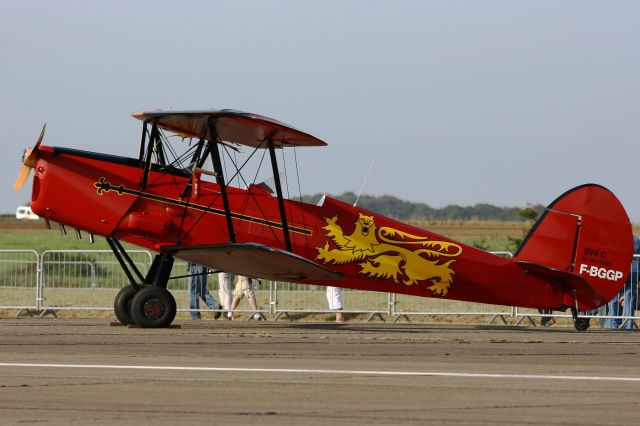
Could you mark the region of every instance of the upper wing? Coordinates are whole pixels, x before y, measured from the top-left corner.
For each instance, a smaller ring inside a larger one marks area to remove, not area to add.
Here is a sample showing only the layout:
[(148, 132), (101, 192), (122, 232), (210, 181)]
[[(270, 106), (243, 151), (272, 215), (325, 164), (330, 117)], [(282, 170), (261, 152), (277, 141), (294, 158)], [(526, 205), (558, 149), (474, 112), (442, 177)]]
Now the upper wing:
[(223, 141), (254, 147), (266, 148), (266, 141), (269, 137), (273, 142), (275, 147), (280, 148), (290, 146), (326, 146), (325, 142), (313, 136), (272, 118), (250, 113), (228, 109), (221, 110), (187, 111), (158, 111), (136, 112), (132, 114), (133, 117), (143, 121), (155, 121), (161, 129), (192, 137), (208, 139), (207, 128), (210, 119), (214, 122), (219, 138)]
[(253, 243), (232, 243), (221, 245), (166, 247), (162, 250), (178, 258), (215, 269), (247, 276), (269, 279), (277, 281), (286, 280), (296, 281), (313, 280), (342, 280), (342, 275), (333, 272), (305, 258), (289, 252)]

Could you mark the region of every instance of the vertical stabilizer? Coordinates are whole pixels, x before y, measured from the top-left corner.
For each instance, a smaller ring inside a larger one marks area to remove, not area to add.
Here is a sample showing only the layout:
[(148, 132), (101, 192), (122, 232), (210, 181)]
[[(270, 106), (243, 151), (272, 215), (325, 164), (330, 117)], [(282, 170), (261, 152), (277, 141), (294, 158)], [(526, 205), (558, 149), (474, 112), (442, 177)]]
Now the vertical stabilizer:
[(631, 224), (624, 208), (615, 195), (604, 187), (593, 184), (587, 184), (569, 190), (549, 205), (525, 238), (514, 256), (514, 261), (519, 264), (538, 265), (546, 269), (569, 273), (556, 275), (556, 277), (567, 277), (577, 275), (578, 279), (556, 278), (574, 291), (581, 309), (592, 309), (609, 301), (622, 287), (629, 272), (633, 251), (633, 244)]

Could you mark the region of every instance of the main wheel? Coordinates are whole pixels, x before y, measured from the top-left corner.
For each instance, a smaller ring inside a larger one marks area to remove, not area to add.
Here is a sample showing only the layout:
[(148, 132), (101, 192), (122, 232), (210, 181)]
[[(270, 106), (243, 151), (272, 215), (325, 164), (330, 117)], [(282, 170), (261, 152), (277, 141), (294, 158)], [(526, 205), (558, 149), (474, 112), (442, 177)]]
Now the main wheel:
[(118, 320), (124, 325), (134, 324), (135, 322), (131, 314), (131, 304), (133, 297), (137, 294), (138, 289), (132, 285), (127, 285), (120, 290), (117, 294), (114, 300), (114, 312)]
[(145, 328), (160, 328), (169, 326), (174, 319), (176, 314), (176, 304), (175, 300), (169, 291), (162, 287), (150, 286), (145, 286), (138, 291), (133, 298), (131, 304), (131, 315), (135, 323), (139, 326)]

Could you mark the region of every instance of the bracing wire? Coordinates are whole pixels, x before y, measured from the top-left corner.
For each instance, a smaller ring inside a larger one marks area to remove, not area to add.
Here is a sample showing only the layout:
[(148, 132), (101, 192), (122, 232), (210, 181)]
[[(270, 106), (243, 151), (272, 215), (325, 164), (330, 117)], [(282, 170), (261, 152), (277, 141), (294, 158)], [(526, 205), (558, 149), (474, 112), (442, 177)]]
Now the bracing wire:
[[(299, 166), (297, 158), (297, 153), (295, 145), (293, 147), (294, 158), (294, 162), (296, 171), (296, 175), (298, 187), (298, 197), (301, 204), (303, 203), (302, 198), (301, 182), (300, 177), (299, 170)], [(305, 211), (304, 207), (301, 211), (301, 216), (302, 226), (306, 229), (306, 224)], [(308, 242), (308, 235), (305, 234), (304, 238), (305, 240), (305, 246), (309, 247)]]
[[(260, 145), (254, 149), (254, 150), (242, 164), (239, 168), (236, 162), (232, 159), (229, 152), (227, 148), (223, 146), (224, 152), (229, 158), (234, 167), (236, 171), (233, 176), (228, 179), (229, 183), (230, 182), (237, 177), (242, 180), (243, 183), (248, 187), (247, 183), (241, 173), (242, 170), (247, 164), (255, 154), (261, 145)], [(263, 163), (261, 159), (260, 165)], [(238, 180), (238, 185), (240, 182)], [(226, 169), (225, 174), (226, 176)], [(235, 157), (235, 151), (234, 154)], [(263, 156), (264, 159), (264, 153)]]
[[(163, 133), (165, 132), (160, 132), (160, 138), (162, 142), (161, 147), (163, 151), (165, 160), (169, 158), (173, 159), (165, 166), (170, 166), (179, 169), (184, 169), (184, 163), (187, 159), (191, 157), (197, 146), (190, 146), (182, 155), (178, 155), (169, 141), (169, 138)], [(179, 137), (176, 134), (175, 137)], [(157, 159), (157, 153), (156, 156)]]
[(287, 199), (291, 199), (290, 197), (290, 193), (289, 188), (287, 171), (285, 155), (284, 154), (284, 149), (282, 149), (281, 152), (282, 159), (283, 169), (285, 184), (287, 192)]
[(371, 163), (362, 185), (355, 201), (353, 206), (356, 207), (359, 199), (361, 195), (367, 181), (375, 162), (375, 158), (374, 158)]

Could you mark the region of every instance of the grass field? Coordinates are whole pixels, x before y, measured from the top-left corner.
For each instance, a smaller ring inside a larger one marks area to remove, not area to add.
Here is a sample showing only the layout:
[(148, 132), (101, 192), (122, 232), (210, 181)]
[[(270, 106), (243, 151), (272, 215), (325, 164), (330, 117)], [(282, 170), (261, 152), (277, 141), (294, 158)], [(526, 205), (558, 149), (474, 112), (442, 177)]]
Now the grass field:
[[(0, 218), (0, 249), (33, 249), (40, 253), (46, 250), (106, 250), (110, 249), (104, 238), (96, 236), (94, 244), (90, 244), (86, 233), (82, 233), (82, 239), (78, 240), (75, 235), (73, 229), (67, 228), (68, 235), (63, 236), (57, 224), (52, 224), (52, 229), (47, 229), (43, 221), (18, 220), (4, 216)], [(442, 235), (472, 246), (491, 251), (512, 251), (516, 248), (512, 240), (523, 237), (527, 226), (524, 222), (478, 221), (452, 221), (448, 222), (428, 221), (410, 221), (411, 225)], [(134, 246), (125, 246), (129, 248), (134, 248)]]
[[(73, 229), (67, 227), (67, 235), (62, 234), (57, 224), (52, 223), (52, 229), (47, 229), (43, 220), (18, 220), (14, 218), (5, 216), (0, 218), (0, 249), (24, 250), (29, 249), (41, 253), (46, 250), (108, 250), (110, 249), (105, 239), (101, 237), (95, 237), (95, 244), (90, 244), (87, 233), (82, 233), (82, 239), (77, 239)], [(128, 248), (134, 248), (134, 246), (124, 245)]]
[(453, 239), (461, 242), (484, 250), (493, 251), (502, 251), (513, 252), (516, 248), (516, 241), (524, 236), (530, 225), (524, 222), (490, 221), (424, 221), (414, 221), (408, 222), (412, 225)]

